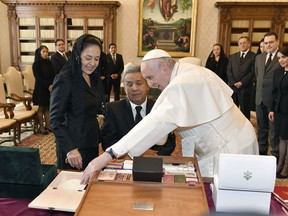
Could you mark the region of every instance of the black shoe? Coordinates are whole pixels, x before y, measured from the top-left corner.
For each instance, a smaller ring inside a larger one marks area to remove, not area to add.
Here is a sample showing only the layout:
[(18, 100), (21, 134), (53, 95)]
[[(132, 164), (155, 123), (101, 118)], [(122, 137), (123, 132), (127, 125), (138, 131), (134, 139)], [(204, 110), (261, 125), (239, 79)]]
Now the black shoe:
[(276, 174), (277, 177), (281, 172), (282, 171), (277, 171)]
[(47, 130), (39, 130), (39, 134), (46, 135), (48, 135), (49, 134)]
[(54, 131), (50, 128), (45, 127), (45, 130), (49, 132), (53, 132)]
[(284, 179), (288, 178), (288, 175), (284, 176), (280, 174), (282, 173), (280, 173), (275, 176), (279, 179)]

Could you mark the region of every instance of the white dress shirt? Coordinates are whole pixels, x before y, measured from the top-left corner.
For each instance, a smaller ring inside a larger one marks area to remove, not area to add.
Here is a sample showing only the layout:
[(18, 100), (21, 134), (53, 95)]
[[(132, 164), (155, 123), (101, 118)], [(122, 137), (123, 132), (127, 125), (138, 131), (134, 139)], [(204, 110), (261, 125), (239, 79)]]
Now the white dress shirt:
[[(142, 109), (141, 109), (140, 113), (143, 119), (146, 115), (146, 111), (147, 99), (147, 97), (143, 104), (141, 104)], [(130, 101), (129, 100), (131, 107), (132, 111), (134, 119), (135, 119), (136, 115), (136, 106), (139, 106), (135, 104)]]

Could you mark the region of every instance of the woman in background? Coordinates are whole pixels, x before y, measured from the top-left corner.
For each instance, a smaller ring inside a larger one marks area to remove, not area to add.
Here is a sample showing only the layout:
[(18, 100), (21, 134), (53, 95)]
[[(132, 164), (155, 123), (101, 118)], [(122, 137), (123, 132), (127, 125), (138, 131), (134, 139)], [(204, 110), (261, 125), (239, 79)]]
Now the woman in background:
[(207, 60), (205, 67), (213, 71), (214, 72), (226, 83), (228, 82), (227, 73), (227, 68), (228, 62), (229, 60), (227, 56), (225, 55), (224, 50), (221, 44), (217, 44), (217, 43), (213, 45), (213, 49), (210, 53)]
[(50, 113), (51, 124), (56, 140), (56, 144), (57, 164), (59, 169), (84, 169), (92, 159), (98, 156), (98, 146), (101, 140), (99, 125), (97, 119), (97, 114), (101, 113), (102, 109), (102, 104), (104, 100), (104, 93), (99, 73), (96, 70), (99, 64), (102, 47), (100, 42), (95, 36), (88, 34), (84, 34), (77, 39), (73, 47), (71, 57), (66, 65), (61, 69), (60, 74), (56, 75), (53, 86), (52, 96), (51, 94)]
[[(35, 79), (35, 85), (33, 95), (33, 103), (39, 106), (38, 109), (37, 114), (39, 125), (39, 133), (44, 135), (48, 135), (48, 131), (52, 132), (50, 125), (49, 114), (50, 94), (52, 87), (54, 76), (54, 69), (52, 64), (48, 56), (49, 51), (47, 47), (42, 44), (35, 52), (35, 58), (34, 62), (32, 66), (33, 72)], [(45, 128), (44, 126), (43, 115), (45, 120)]]
[(259, 55), (257, 54), (261, 54), (265, 52), (266, 50), (266, 48), (264, 42), (264, 38), (262, 38), (259, 44), (258, 49), (256, 54)]
[(282, 67), (275, 71), (273, 79), (273, 92), (274, 100), (269, 113), (269, 120), (274, 121), (275, 123), (275, 131), (277, 135), (279, 135), (280, 140), (279, 145), (279, 158), (277, 166), (277, 178), (288, 178), (288, 73), (288, 47), (283, 47), (278, 50), (277, 56), (279, 63)]

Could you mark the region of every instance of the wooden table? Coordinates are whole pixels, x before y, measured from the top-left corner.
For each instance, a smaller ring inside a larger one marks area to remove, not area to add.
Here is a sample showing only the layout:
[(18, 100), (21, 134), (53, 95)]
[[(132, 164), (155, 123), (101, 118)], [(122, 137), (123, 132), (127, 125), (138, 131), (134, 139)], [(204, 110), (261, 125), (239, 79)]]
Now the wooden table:
[[(163, 163), (187, 163), (191, 160), (196, 167), (199, 178), (199, 183), (194, 186), (190, 186), (185, 183), (169, 183), (117, 181), (97, 181), (97, 174), (89, 185), (85, 195), (75, 215), (85, 216), (94, 215), (108, 216), (115, 215), (135, 215), (139, 216), (148, 215), (158, 216), (163, 215), (168, 216), (179, 215), (183, 216), (188, 215), (206, 215), (209, 211), (203, 182), (199, 172), (197, 161), (193, 158), (183, 158), (163, 157)], [(149, 204), (153, 204), (153, 210), (143, 210), (135, 209), (135, 204)]]

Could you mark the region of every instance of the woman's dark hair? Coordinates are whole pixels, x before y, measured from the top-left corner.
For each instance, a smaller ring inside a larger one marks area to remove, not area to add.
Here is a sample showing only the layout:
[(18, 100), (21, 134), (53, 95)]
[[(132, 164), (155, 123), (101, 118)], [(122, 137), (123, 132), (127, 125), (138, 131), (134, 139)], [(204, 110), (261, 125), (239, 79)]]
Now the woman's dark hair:
[(89, 34), (85, 34), (76, 39), (75, 43), (74, 43), (72, 51), (71, 56), (67, 64), (64, 66), (62, 71), (66, 71), (67, 69), (71, 70), (72, 75), (75, 76), (82, 76), (81, 67), (81, 57), (80, 57), (83, 50), (89, 46), (94, 45), (98, 46), (100, 49), (100, 54), (102, 51), (102, 46), (101, 42), (98, 38), (93, 35)]
[(256, 55), (257, 53), (257, 55), (262, 53), (261, 50), (260, 46), (263, 41), (264, 43), (264, 39), (263, 37), (259, 43), (257, 51)]
[[(212, 47), (214, 48), (214, 46), (219, 46), (220, 48), (220, 58), (223, 56), (225, 56), (224, 49), (222, 45), (218, 43), (215, 43), (215, 45), (214, 43)], [(213, 48), (208, 57), (208, 61), (209, 59), (213, 59), (214, 61), (215, 57), (215, 56), (213, 52)]]
[(279, 48), (278, 52), (279, 52), (284, 55), (288, 57), (288, 47), (286, 46), (282, 46), (284, 47)]
[[(94, 45), (98, 46), (100, 49), (99, 58), (102, 51), (102, 48), (101, 41), (93, 35), (89, 34), (85, 34), (77, 38), (77, 39), (74, 44), (73, 47), (70, 59), (68, 61), (61, 70), (60, 73), (66, 76), (66, 75), (71, 76), (72, 86), (74, 87), (70, 90), (73, 92), (73, 97), (76, 102), (75, 106), (80, 107), (83, 105), (83, 85), (85, 85), (83, 80), (82, 73), (81, 54), (85, 48)], [(104, 101), (104, 93), (102, 85), (100, 78), (100, 75), (96, 68), (94, 72), (93, 73), (89, 75), (91, 80), (93, 80), (93, 82), (97, 87), (97, 88), (101, 94), (102, 101)], [(99, 110), (101, 109), (100, 107)]]
[(49, 51), (49, 50), (47, 46), (43, 45), (40, 46), (40, 47), (35, 50), (35, 52), (34, 61), (38, 61), (38, 60), (42, 59), (41, 54), (41, 50), (43, 49), (47, 49), (48, 53)]

